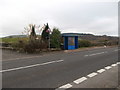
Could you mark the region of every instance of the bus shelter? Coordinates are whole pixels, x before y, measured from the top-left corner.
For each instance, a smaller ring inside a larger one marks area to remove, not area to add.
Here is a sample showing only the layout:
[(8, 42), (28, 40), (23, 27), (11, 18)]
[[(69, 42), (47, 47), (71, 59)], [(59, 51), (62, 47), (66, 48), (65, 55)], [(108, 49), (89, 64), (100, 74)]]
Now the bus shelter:
[(64, 33), (62, 34), (63, 40), (63, 44), (64, 50), (71, 50), (79, 48), (78, 47), (78, 35), (74, 33)]

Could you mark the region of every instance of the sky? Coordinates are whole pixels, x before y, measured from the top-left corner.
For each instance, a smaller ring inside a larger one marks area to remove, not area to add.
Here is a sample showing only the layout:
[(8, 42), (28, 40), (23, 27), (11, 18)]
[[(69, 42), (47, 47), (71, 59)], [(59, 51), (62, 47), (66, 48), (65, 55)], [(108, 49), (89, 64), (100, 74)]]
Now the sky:
[[(23, 31), (24, 33), (24, 27), (26, 27), (30, 24), (35, 24), (36, 26), (40, 25), (40, 29), (44, 24), (48, 23), (51, 30), (55, 27), (59, 28), (59, 30), (63, 33), (88, 33), (97, 35), (101, 35), (118, 36), (118, 1), (120, 0), (0, 0), (0, 11), (3, 13), (0, 13), (0, 37), (4, 37), (5, 36), (22, 34)], [(35, 31), (38, 33), (38, 30)]]

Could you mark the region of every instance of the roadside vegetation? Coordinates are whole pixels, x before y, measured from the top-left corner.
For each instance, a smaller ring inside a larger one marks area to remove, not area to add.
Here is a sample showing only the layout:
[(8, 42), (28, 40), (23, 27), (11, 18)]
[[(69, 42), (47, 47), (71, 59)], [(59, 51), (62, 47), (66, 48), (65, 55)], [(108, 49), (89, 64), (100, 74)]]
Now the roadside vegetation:
[(90, 42), (91, 41), (86, 40), (79, 40), (78, 43), (79, 48), (84, 47), (90, 47), (94, 45)]
[[(53, 30), (50, 29), (48, 23), (46, 25), (44, 24), (45, 25), (41, 28), (39, 28), (35, 25), (31, 24), (25, 28), (25, 36), (27, 37), (16, 37), (2, 38), (2, 46), (5, 47), (12, 47), (13, 49), (21, 52), (32, 53), (39, 52), (48, 51), (52, 50), (49, 48), (54, 48), (54, 50), (60, 50), (60, 43), (61, 33), (58, 28), (53, 28)], [(40, 33), (41, 31), (41, 34), (36, 34), (36, 31), (38, 29)]]
[(53, 48), (60, 48), (61, 40), (61, 33), (58, 28), (53, 28), (53, 30), (50, 36), (50, 47)]
[[(24, 33), (25, 35), (21, 37), (16, 37), (12, 36), (3, 38), (0, 38), (0, 41), (3, 47), (10, 47), (20, 52), (32, 53), (39, 52), (44, 52), (48, 51), (46, 52), (53, 50), (51, 51), (56, 50), (62, 50), (63, 48), (63, 38), (61, 37), (61, 33), (59, 29), (55, 27), (51, 30), (49, 27), (48, 22), (45, 26), (45, 23), (44, 26), (40, 28), (40, 26), (37, 26), (33, 24), (31, 24), (24, 28), (25, 29)], [(82, 34), (79, 38), (78, 44), (79, 48), (89, 47), (96, 46), (107, 46), (118, 45), (118, 37), (102, 36), (96, 36), (89, 34)], [(38, 33), (36, 34), (37, 29), (39, 31), (39, 35)]]

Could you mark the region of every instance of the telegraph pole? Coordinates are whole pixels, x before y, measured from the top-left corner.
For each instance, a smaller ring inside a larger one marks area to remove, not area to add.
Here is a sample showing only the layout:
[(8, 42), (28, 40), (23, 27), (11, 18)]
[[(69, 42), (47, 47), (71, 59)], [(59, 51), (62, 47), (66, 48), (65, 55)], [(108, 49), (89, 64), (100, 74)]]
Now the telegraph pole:
[(50, 49), (50, 35), (51, 31), (49, 27), (49, 51)]

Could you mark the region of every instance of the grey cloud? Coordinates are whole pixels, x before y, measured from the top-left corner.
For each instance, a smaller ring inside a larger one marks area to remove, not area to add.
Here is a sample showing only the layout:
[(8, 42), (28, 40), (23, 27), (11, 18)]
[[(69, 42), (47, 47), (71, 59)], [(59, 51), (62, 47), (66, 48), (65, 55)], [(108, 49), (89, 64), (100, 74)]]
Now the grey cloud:
[[(5, 5), (0, 6), (1, 10), (5, 13), (1, 14), (2, 18), (0, 18), (1, 21), (2, 19), (2, 24), (0, 24), (0, 29), (2, 29), (2, 33), (5, 35), (16, 34), (21, 34), (21, 31), (22, 33), (24, 27), (31, 23), (43, 25), (43, 24), (48, 22), (52, 29), (55, 26), (59, 28), (62, 32), (79, 32), (77, 33), (85, 32), (89, 32), (93, 33), (100, 34), (117, 35), (117, 19), (113, 17), (117, 17), (117, 3), (115, 2), (96, 2), (88, 3), (74, 2), (74, 0), (68, 1), (58, 1), (54, 0), (50, 2), (49, 0), (22, 0), (18, 0), (18, 2), (15, 0), (6, 0), (9, 2), (5, 2), (5, 0), (1, 2)], [(108, 22), (100, 22), (100, 20), (107, 20), (105, 19), (109, 18)], [(109, 22), (110, 19), (110, 24)]]

